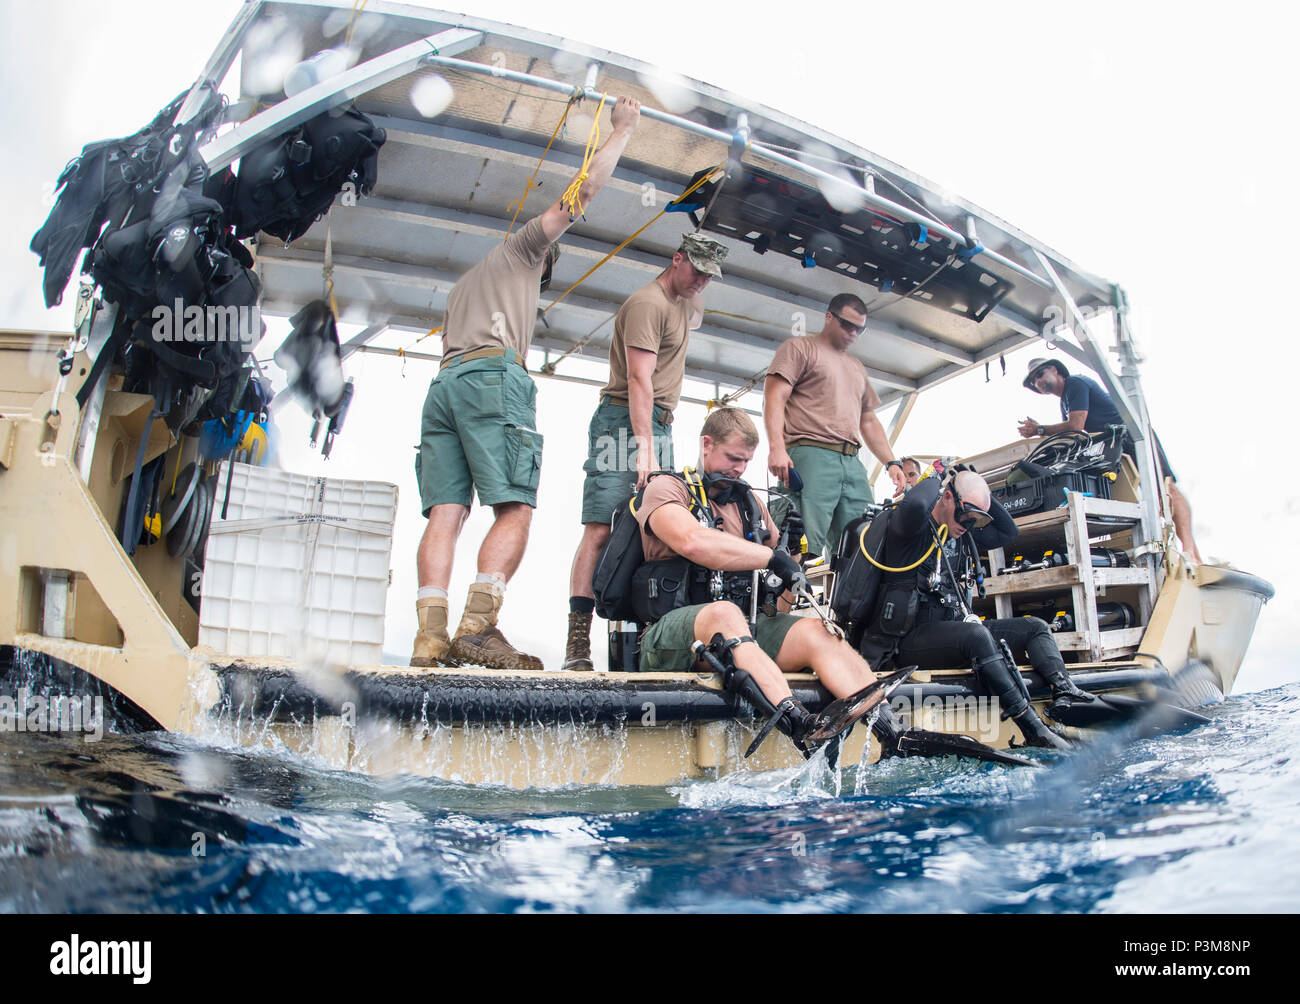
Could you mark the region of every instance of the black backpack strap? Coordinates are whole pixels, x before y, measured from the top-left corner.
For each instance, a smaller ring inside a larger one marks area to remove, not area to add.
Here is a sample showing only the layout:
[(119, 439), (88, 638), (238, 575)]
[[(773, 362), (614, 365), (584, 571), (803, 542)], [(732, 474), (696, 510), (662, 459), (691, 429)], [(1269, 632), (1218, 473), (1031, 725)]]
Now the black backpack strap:
[(210, 387), (215, 383), (218, 377), (216, 366), (213, 362), (178, 352), (160, 341), (150, 339), (137, 341), (156, 355), (162, 363), (179, 373), (192, 378), (201, 385)]

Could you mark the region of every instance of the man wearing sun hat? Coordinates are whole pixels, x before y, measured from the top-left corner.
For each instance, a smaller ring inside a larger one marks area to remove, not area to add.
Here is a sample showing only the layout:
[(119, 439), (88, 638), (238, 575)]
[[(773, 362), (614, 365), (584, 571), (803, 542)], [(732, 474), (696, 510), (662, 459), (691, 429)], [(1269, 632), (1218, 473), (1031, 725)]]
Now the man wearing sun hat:
[(584, 529), (571, 569), (570, 610), (564, 669), (590, 672), (594, 667), (590, 655), (590, 631), (594, 610), (592, 575), (609, 533), (614, 509), (645, 485), (652, 471), (674, 467), (671, 426), (684, 378), (689, 331), (699, 327), (704, 315), (697, 298), (712, 279), (719, 277), (729, 248), (712, 238), (698, 233), (684, 235), (666, 270), (626, 300), (616, 316), (609, 357), (609, 378), (589, 427), (589, 455), (586, 462), (581, 517)]
[[(1067, 431), (1094, 433), (1105, 432), (1109, 427), (1124, 424), (1118, 410), (1105, 390), (1091, 378), (1071, 374), (1058, 359), (1034, 358), (1030, 363), (1023, 385), (1036, 393), (1056, 396), (1061, 399), (1061, 423), (1041, 424), (1029, 416), (1019, 424), (1019, 434), (1025, 438), (1048, 436)], [(1199, 563), (1201, 559), (1192, 532), (1192, 520), (1189, 502), (1176, 485), (1176, 479), (1158, 437), (1153, 433), (1160, 476), (1165, 479), (1165, 487), (1170, 499), (1170, 508), (1177, 535), (1192, 558)], [(1136, 449), (1131, 437), (1125, 436), (1124, 451), (1136, 459)]]

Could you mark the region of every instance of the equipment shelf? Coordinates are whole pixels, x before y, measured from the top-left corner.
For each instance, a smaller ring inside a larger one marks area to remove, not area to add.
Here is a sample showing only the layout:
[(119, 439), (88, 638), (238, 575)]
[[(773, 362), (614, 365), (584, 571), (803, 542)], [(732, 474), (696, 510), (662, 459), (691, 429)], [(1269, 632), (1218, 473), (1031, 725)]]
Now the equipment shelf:
[(1014, 543), (1014, 554), (1040, 553), (1047, 549), (1065, 552), (1068, 560), (1065, 565), (1020, 573), (996, 574), (1007, 565), (1006, 548), (989, 551), (989, 575), (985, 581), (985, 596), (992, 599), (997, 618), (1016, 617), (1016, 606), (1023, 599), (1041, 599), (1069, 591), (1070, 602), (1061, 606), (1072, 609), (1076, 631), (1057, 633), (1054, 638), (1062, 651), (1075, 651), (1094, 661), (1132, 655), (1140, 643), (1145, 626), (1101, 631), (1096, 605), (1111, 587), (1124, 587), (1136, 597), (1135, 609), (1139, 625), (1148, 624), (1157, 588), (1155, 570), (1149, 557), (1139, 557), (1131, 568), (1093, 567), (1091, 549), (1093, 543), (1122, 533), (1131, 540), (1133, 549), (1143, 544), (1140, 508), (1136, 503), (1069, 493), (1064, 506), (1015, 519), (1021, 533)]

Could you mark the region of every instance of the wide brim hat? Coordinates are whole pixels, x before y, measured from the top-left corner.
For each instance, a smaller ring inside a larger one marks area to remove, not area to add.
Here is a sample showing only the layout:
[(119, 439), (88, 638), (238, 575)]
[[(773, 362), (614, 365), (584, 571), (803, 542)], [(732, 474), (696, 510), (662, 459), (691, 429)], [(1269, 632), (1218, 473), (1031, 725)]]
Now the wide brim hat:
[(1036, 393), (1040, 393), (1034, 385), (1034, 380), (1040, 371), (1050, 366), (1056, 368), (1063, 378), (1070, 376), (1068, 369), (1059, 360), (1046, 358), (1035, 358), (1030, 362), (1027, 374), (1022, 382), (1023, 386)]

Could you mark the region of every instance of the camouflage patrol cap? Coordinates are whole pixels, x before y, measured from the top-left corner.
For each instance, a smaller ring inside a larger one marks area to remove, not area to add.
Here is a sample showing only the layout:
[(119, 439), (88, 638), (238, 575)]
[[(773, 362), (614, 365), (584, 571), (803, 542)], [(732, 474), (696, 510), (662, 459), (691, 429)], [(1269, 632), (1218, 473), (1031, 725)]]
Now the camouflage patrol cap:
[(678, 252), (686, 255), (689, 261), (698, 269), (715, 277), (722, 277), (721, 264), (726, 258), (729, 249), (720, 242), (701, 234), (684, 234)]

